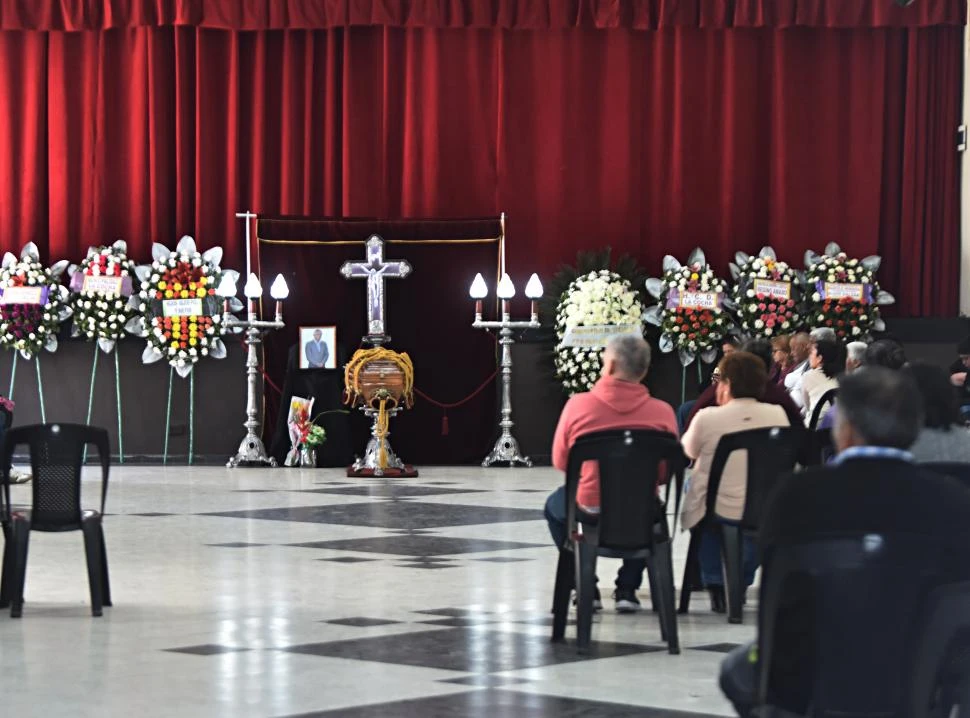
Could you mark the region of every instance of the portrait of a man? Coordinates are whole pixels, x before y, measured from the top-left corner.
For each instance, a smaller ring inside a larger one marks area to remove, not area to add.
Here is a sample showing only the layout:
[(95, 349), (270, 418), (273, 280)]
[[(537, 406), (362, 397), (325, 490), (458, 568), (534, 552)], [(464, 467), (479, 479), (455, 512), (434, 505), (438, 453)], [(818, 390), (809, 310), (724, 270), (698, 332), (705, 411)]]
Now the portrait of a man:
[(336, 369), (336, 358), (335, 327), (327, 326), (325, 327), (300, 327), (300, 369)]

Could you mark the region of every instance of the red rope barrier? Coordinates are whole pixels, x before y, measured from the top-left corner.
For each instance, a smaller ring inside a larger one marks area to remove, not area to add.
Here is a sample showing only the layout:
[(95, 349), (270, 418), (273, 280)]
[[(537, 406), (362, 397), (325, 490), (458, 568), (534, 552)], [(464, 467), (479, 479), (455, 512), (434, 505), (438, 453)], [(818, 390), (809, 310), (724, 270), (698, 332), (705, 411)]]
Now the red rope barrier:
[(458, 408), (469, 402), (477, 396), (492, 383), (499, 371), (497, 368), (483, 383), (470, 394), (457, 402), (449, 403), (439, 402), (426, 394), (416, 387), (414, 388), (414, 392), (423, 399), (429, 403), (443, 410), (442, 425), (441, 435), (446, 437), (449, 433), (448, 410)]

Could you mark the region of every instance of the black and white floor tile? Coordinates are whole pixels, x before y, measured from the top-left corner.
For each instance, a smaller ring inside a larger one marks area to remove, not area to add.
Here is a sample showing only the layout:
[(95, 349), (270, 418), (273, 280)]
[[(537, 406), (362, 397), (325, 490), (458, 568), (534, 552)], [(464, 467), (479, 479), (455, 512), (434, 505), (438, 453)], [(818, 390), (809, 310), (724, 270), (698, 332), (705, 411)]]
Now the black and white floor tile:
[[(724, 653), (753, 636), (754, 608), (749, 606), (745, 625), (734, 626), (706, 611), (704, 596), (696, 596), (693, 614), (679, 617), (682, 655), (668, 655), (652, 612), (616, 615), (607, 590), (618, 562), (602, 559), (599, 571), (606, 609), (596, 616), (591, 654), (580, 656), (574, 648), (575, 621), (569, 620), (566, 643), (551, 644), (549, 615), (555, 559), (541, 511), (546, 494), (560, 484), (560, 474), (550, 469), (423, 468), (420, 478), (405, 480), (348, 480), (339, 470), (228, 470), (212, 468), (117, 467), (112, 473), (106, 529), (114, 604), (100, 620), (90, 617), (81, 534), (35, 534), (31, 541), (24, 617), (15, 621), (0, 613), (0, 695), (10, 715), (116, 715), (205, 717), (374, 716), (556, 716), (690, 718), (733, 715), (717, 687), (717, 670)], [(688, 541), (681, 535), (674, 544), (678, 575)], [(14, 486), (14, 503), (29, 501), (29, 486)], [(85, 488), (96, 502), (94, 472)]]

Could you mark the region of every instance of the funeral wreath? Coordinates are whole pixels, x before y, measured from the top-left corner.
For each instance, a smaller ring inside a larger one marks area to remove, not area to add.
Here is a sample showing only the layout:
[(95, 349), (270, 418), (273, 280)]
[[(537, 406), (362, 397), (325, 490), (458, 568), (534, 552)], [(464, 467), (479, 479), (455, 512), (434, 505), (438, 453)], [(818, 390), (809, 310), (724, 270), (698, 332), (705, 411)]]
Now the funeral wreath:
[(792, 333), (799, 324), (800, 281), (797, 272), (786, 263), (778, 260), (772, 247), (764, 247), (756, 257), (739, 251), (730, 267), (735, 283), (732, 295), (742, 333), (748, 336), (771, 339), (779, 335)]
[(0, 345), (7, 349), (18, 351), (23, 358), (29, 359), (44, 349), (53, 352), (58, 347), (57, 333), (59, 324), (71, 316), (68, 289), (58, 282), (68, 264), (65, 259), (46, 269), (41, 263), (37, 246), (31, 242), (23, 247), (19, 259), (10, 252), (5, 253), (0, 264)]
[[(227, 352), (221, 337), (225, 332), (221, 322), (221, 302), (215, 293), (222, 274), (235, 271), (219, 269), (223, 249), (215, 247), (200, 254), (193, 238), (184, 235), (173, 252), (161, 244), (153, 244), (153, 264), (137, 267), (136, 273), (142, 283), (140, 292), (133, 296), (131, 302), (137, 314), (126, 327), (130, 332), (147, 339), (147, 345), (143, 353), (143, 362), (150, 363), (165, 359), (181, 377), (187, 377), (196, 363), (203, 357), (224, 358)], [(231, 308), (237, 311), (243, 307), (234, 297)]]
[(807, 292), (809, 296), (807, 322), (812, 327), (831, 327), (840, 340), (850, 341), (869, 338), (872, 331), (883, 331), (886, 327), (880, 316), (880, 305), (888, 305), (896, 302), (892, 295), (880, 289), (875, 276), (882, 260), (877, 256), (869, 256), (861, 260), (848, 257), (836, 243), (828, 243), (822, 256), (810, 250), (805, 255)]
[(628, 279), (609, 269), (599, 269), (575, 278), (560, 297), (555, 322), (557, 341), (554, 358), (555, 369), (565, 391), (570, 395), (591, 390), (601, 374), (603, 349), (609, 337), (616, 334), (642, 333), (642, 302)]
[(659, 301), (645, 312), (645, 320), (661, 328), (659, 347), (663, 352), (677, 351), (683, 367), (689, 365), (698, 356), (706, 363), (713, 362), (719, 344), (732, 328), (728, 312), (732, 305), (727, 295), (727, 284), (716, 275), (707, 263), (704, 252), (698, 247), (689, 256), (686, 265), (681, 265), (677, 259), (670, 255), (665, 256), (663, 263), (663, 277), (647, 279), (646, 286), (648, 293)]
[(113, 350), (116, 342), (124, 335), (126, 325), (136, 312), (129, 302), (133, 292), (136, 266), (127, 256), (127, 245), (122, 239), (110, 245), (89, 248), (86, 257), (80, 264), (68, 267), (73, 315), (72, 336), (84, 336), (87, 340), (97, 341), (101, 350), (107, 353)]

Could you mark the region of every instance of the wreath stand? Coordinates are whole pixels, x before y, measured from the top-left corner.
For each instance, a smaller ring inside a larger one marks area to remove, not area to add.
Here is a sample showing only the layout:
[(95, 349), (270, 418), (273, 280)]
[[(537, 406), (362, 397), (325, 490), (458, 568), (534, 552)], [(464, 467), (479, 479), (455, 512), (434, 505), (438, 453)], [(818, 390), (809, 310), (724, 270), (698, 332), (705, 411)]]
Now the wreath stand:
[[(118, 436), (119, 464), (124, 464), (123, 435), (121, 401), (120, 370), (117, 347), (116, 345), (111, 352), (114, 356), (116, 404), (116, 409)], [(89, 396), (86, 419), (86, 424), (90, 425), (92, 417), (97, 368), (100, 348), (98, 343), (94, 341), (94, 354), (91, 373)], [(84, 460), (86, 460), (87, 452), (87, 447), (84, 449)]]
[[(46, 413), (41, 372), (39, 364), (39, 354), (33, 356), (36, 370), (41, 421), (42, 424), (46, 424)], [(19, 352), (14, 352), (12, 364), (9, 388), (7, 396), (13, 402), (14, 394), (15, 381)]]
[[(188, 465), (192, 466), (194, 459), (194, 398), (195, 394), (194, 383), (195, 372), (194, 368), (189, 374), (189, 398), (188, 431)], [(167, 397), (165, 430), (163, 454), (163, 465), (168, 465), (168, 453), (171, 422), (171, 412), (173, 388), (174, 368), (170, 366)]]

